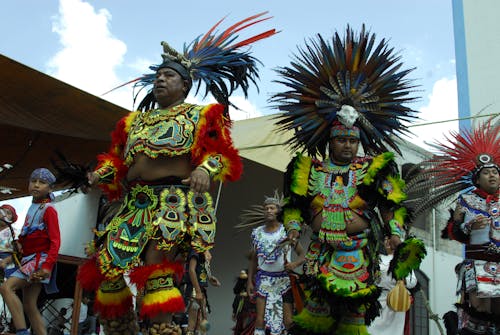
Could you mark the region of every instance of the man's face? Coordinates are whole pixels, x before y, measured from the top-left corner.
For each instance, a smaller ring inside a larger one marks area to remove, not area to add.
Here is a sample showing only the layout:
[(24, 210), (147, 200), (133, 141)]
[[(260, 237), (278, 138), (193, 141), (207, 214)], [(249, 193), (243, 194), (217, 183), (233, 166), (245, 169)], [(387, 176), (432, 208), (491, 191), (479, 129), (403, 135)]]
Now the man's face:
[(488, 168), (484, 168), (479, 171), (477, 178), (477, 184), (480, 189), (488, 193), (493, 194), (497, 192), (499, 187), (500, 181), (500, 177), (498, 169), (494, 167), (490, 167)]
[(158, 69), (154, 83), (153, 87), (153, 91), (154, 95), (160, 106), (160, 107), (165, 108), (170, 106), (174, 103), (180, 100), (184, 100), (187, 90), (187, 84), (185, 80), (181, 77), (179, 73), (174, 70), (166, 67)]
[(339, 164), (347, 164), (351, 162), (356, 156), (358, 151), (359, 145), (359, 139), (355, 137), (349, 136), (338, 136), (340, 137), (335, 137), (330, 140), (330, 156), (333, 162)]
[(279, 212), (279, 209), (277, 205), (275, 204), (265, 204), (264, 207), (266, 220), (269, 222), (275, 221)]

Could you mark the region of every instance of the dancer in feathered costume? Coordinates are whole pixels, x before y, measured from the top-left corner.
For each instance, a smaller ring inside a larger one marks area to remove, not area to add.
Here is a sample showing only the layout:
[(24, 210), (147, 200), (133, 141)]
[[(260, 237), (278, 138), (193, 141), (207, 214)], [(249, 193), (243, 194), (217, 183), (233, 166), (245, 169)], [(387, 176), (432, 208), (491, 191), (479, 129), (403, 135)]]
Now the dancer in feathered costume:
[[(292, 325), (293, 303), (292, 283), (289, 273), (304, 263), (304, 250), (299, 241), (288, 239), (285, 228), (279, 220), (284, 199), (276, 191), (274, 197), (267, 197), (260, 207), (254, 206), (242, 216), (242, 223), (236, 227), (242, 228), (259, 225), (252, 230), (251, 237), (251, 247), (247, 286), (248, 297), (255, 297), (256, 305), (256, 317), (254, 335), (264, 335), (267, 331), (272, 335), (281, 335)], [(297, 257), (292, 261), (292, 248)]]
[[(92, 290), (97, 289), (95, 309), (104, 323), (106, 333), (137, 334), (136, 324), (132, 310), (132, 295), (123, 278), (125, 272), (130, 272), (130, 280), (144, 293), (139, 309), (141, 317), (149, 321), (158, 332), (180, 333), (180, 329), (168, 329), (172, 313), (184, 311), (184, 301), (176, 285), (184, 267), (176, 260), (179, 250), (191, 248), (200, 253), (210, 249), (214, 243), (216, 223), (213, 200), (208, 192), (211, 180), (234, 181), (240, 177), (242, 170), (241, 160), (232, 142), (229, 129), (231, 125), (227, 111), (230, 93), (240, 88), (246, 96), (250, 85), (258, 79), (257, 66), (258, 60), (242, 49), (256, 41), (271, 36), (277, 32), (273, 29), (240, 42), (236, 40), (241, 31), (268, 18), (261, 13), (237, 23), (219, 34), (215, 32), (222, 19), (204, 35), (197, 38), (180, 54), (163, 41), (163, 63), (150, 67), (154, 72), (135, 79), (135, 86), (153, 87), (139, 105), (139, 111), (133, 112), (119, 121), (112, 135), (112, 142), (109, 152), (99, 155), (97, 169), (89, 175), (89, 185), (98, 184), (111, 199), (122, 198), (123, 204), (100, 237), (101, 245), (97, 245), (94, 258), (80, 269), (79, 279), (84, 289)], [(219, 103), (202, 106), (183, 102), (193, 84), (206, 85), (205, 95), (212, 93)], [(132, 320), (123, 321), (126, 316)]]
[(460, 334), (500, 334), (500, 213), (499, 193), (500, 175), (500, 125), (494, 126), (487, 122), (472, 130), (461, 133), (451, 133), (447, 142), (439, 142), (434, 146), (440, 150), (433, 158), (422, 165), (426, 167), (419, 175), (420, 182), (429, 189), (424, 199), (415, 206), (420, 208), (435, 204), (458, 194), (455, 207), (451, 212), (451, 217), (442, 233), (443, 237), (459, 241), (465, 245), (465, 258), (458, 270), (457, 294), (463, 295), (459, 307), (461, 317), (460, 326)]
[[(367, 334), (366, 325), (379, 313), (377, 299), (381, 291), (375, 284), (378, 268), (378, 257), (381, 244), (384, 240), (382, 225), (387, 225), (391, 244), (394, 248), (400, 245), (404, 231), (406, 210), (400, 205), (406, 196), (403, 191), (404, 182), (398, 174), (393, 153), (387, 151), (389, 147), (400, 153), (396, 140), (397, 136), (408, 131), (403, 122), (416, 119), (416, 112), (403, 104), (415, 101), (410, 95), (413, 86), (407, 75), (411, 70), (400, 70), (401, 64), (385, 41), (375, 43), (375, 36), (365, 31), (364, 26), (357, 35), (349, 26), (343, 39), (336, 33), (330, 41), (319, 35), (307, 44), (292, 61), (291, 66), (277, 69), (282, 78), (279, 82), (287, 87), (288, 91), (274, 95), (271, 100), (280, 110), (278, 125), (282, 131), (294, 130), (295, 135), (289, 143), (293, 149), (307, 152), (309, 156), (298, 153), (288, 166), (285, 185), (287, 204), (284, 209), (284, 223), (291, 236), (297, 236), (302, 224), (308, 224), (314, 229), (306, 257), (305, 272), (309, 279), (304, 310), (294, 318), (298, 334)], [(412, 264), (399, 265), (395, 276), (401, 279), (418, 265), (425, 252), (423, 245), (410, 239), (405, 242), (405, 249), (416, 249)], [(374, 156), (357, 157), (360, 143), (366, 153)], [(381, 214), (381, 221), (375, 211), (377, 206)]]

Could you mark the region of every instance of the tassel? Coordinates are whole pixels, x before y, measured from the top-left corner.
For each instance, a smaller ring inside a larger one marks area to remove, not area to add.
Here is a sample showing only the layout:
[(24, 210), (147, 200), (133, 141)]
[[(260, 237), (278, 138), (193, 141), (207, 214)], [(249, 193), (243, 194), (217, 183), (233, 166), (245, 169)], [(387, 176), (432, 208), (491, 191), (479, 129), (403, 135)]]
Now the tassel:
[(311, 312), (305, 307), (301, 312), (293, 317), (294, 323), (300, 327), (306, 330), (311, 331), (314, 333), (327, 333), (331, 330), (335, 323), (335, 320), (331, 316), (327, 315), (317, 315)]

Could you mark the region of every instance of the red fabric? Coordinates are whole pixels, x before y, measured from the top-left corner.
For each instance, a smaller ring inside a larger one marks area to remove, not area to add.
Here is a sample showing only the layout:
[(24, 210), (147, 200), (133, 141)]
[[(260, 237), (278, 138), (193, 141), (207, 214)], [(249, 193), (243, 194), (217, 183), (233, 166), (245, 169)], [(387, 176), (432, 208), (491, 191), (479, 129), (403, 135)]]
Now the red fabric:
[(135, 267), (129, 274), (129, 278), (131, 283), (135, 284), (138, 289), (140, 290), (144, 288), (148, 279), (152, 273), (158, 270), (165, 271), (172, 271), (178, 283), (180, 281), (183, 275), (184, 271), (184, 265), (180, 262), (171, 262), (165, 261), (165, 262), (157, 264), (148, 265)]
[(98, 299), (95, 300), (94, 305), (94, 310), (101, 318), (106, 319), (111, 319), (118, 318), (122, 316), (133, 309), (133, 300), (132, 295), (128, 295), (123, 301), (118, 302), (115, 304), (105, 304), (101, 303)]
[(203, 118), (196, 132), (195, 142), (191, 151), (192, 161), (195, 166), (199, 165), (209, 156), (218, 154), (222, 155), (222, 160), (224, 173), (221, 176), (221, 180), (234, 181), (240, 179), (243, 169), (242, 162), (237, 150), (233, 145), (230, 133), (231, 122), (223, 117), (224, 106), (220, 104), (211, 104), (206, 107), (204, 111)]
[(23, 255), (29, 255), (35, 253), (43, 252), (47, 253), (47, 258), (42, 267), (42, 268), (52, 272), (53, 267), (57, 261), (60, 244), (60, 232), (57, 212), (53, 206), (47, 206), (43, 217), (43, 221), (46, 226), (46, 230), (41, 231), (37, 231), (33, 233), (19, 238), (22, 248)]
[(101, 283), (105, 278), (101, 273), (97, 265), (97, 261), (95, 256), (81, 265), (78, 270), (77, 276), (77, 280), (81, 285), (84, 290), (91, 291), (96, 291), (99, 287)]
[(46, 261), (41, 268), (52, 271), (52, 269), (57, 260), (61, 242), (60, 237), (60, 233), (58, 217), (57, 212), (54, 207), (50, 206), (45, 211), (43, 219), (46, 225), (50, 242), (50, 246), (47, 253), (48, 255)]

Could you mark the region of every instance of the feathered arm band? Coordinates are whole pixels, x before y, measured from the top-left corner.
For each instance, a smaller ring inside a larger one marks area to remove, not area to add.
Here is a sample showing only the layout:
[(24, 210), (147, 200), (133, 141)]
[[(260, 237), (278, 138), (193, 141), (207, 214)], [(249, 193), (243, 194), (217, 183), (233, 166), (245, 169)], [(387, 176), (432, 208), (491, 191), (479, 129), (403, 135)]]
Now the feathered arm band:
[(230, 131), (231, 122), (223, 116), (224, 106), (219, 104), (212, 104), (206, 106), (202, 111), (192, 150), (192, 160), (194, 165), (207, 171), (214, 180), (227, 181), (234, 181), (239, 179), (242, 173), (242, 162), (237, 150), (234, 146), (231, 138)]
[(133, 111), (119, 121), (111, 135), (111, 143), (110, 148), (107, 153), (100, 154), (97, 158), (98, 162), (97, 166), (94, 172), (99, 175), (99, 186), (111, 201), (120, 198), (122, 191), (122, 187), (120, 182), (125, 176), (127, 172), (127, 168), (124, 163), (123, 154), (123, 149), (126, 143), (129, 130), (133, 121), (138, 113)]

